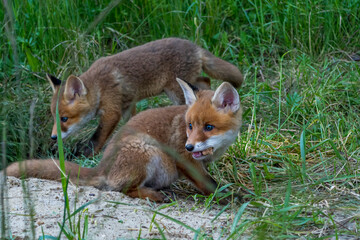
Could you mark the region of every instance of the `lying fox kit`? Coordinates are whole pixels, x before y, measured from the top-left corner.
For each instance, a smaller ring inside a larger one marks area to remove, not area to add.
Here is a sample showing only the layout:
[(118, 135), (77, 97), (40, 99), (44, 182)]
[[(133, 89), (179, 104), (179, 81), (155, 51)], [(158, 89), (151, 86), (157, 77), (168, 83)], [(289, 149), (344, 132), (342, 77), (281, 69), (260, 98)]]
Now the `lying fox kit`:
[[(86, 157), (99, 152), (117, 125), (122, 116), (129, 115), (134, 112), (133, 108), (136, 101), (165, 92), (174, 104), (184, 104), (184, 98), (181, 90), (175, 79), (179, 77), (198, 87), (205, 89), (210, 89), (210, 80), (206, 77), (199, 77), (202, 70), (213, 78), (230, 82), (236, 87), (240, 86), (243, 78), (237, 67), (216, 57), (206, 50), (186, 40), (174, 38), (169, 38), (151, 42), (122, 52), (115, 55), (102, 58), (94, 62), (88, 70), (78, 77), (73, 75), (69, 76), (65, 84), (54, 76), (47, 76), (54, 93), (51, 105), (51, 109), (54, 119), (57, 99), (59, 94), (59, 111), (61, 123), (61, 137), (65, 138), (72, 134), (77, 132), (90, 120), (100, 114), (99, 125), (88, 146), (95, 149), (88, 148), (85, 153)], [(51, 138), (56, 140), (57, 136), (56, 120), (54, 123)]]
[[(177, 79), (185, 95), (186, 105), (153, 109), (142, 112), (132, 118), (128, 122), (118, 133), (114, 135), (104, 152), (103, 158), (98, 166), (94, 168), (84, 168), (72, 162), (66, 162), (66, 170), (71, 181), (84, 185), (91, 185), (101, 189), (120, 191), (131, 197), (148, 198), (154, 201), (161, 202), (167, 198), (158, 190), (169, 187), (179, 176), (186, 176), (203, 193), (207, 195), (215, 191), (217, 184), (206, 171), (206, 164), (220, 157), (235, 140), (241, 124), (242, 112), (237, 91), (231, 84), (224, 82), (215, 92), (210, 90), (197, 90), (181, 80)], [(59, 162), (51, 160), (29, 160), (12, 164), (6, 169), (7, 175), (18, 177), (33, 177), (56, 180), (60, 180), (60, 173), (58, 169)]]

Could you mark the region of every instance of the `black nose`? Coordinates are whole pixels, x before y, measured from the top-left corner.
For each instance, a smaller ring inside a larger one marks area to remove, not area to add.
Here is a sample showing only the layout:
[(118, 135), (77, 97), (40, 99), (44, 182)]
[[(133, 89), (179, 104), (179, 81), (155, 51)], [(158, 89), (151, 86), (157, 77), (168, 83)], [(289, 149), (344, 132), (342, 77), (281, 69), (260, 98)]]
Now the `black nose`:
[(51, 139), (56, 140), (57, 139), (57, 135), (53, 135), (52, 134)]
[(193, 151), (194, 147), (192, 144), (186, 144), (185, 146), (186, 150), (190, 152)]

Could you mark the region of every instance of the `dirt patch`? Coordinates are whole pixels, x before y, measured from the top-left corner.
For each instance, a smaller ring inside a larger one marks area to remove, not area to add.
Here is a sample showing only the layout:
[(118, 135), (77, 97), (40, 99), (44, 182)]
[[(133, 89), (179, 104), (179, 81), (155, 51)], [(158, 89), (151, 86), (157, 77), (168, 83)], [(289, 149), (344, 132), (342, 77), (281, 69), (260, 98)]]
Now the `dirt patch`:
[[(191, 200), (178, 200), (172, 207), (165, 204), (157, 204), (143, 200), (130, 198), (120, 192), (104, 192), (92, 187), (75, 187), (70, 185), (68, 189), (70, 204), (72, 211), (91, 201), (96, 201), (87, 206), (78, 214), (75, 220), (79, 219), (80, 213), (82, 221), (87, 214), (89, 220), (88, 239), (121, 239), (148, 238), (158, 238), (162, 236), (152, 219), (154, 215), (153, 209), (160, 212), (155, 217), (155, 221), (168, 239), (194, 239), (195, 232), (176, 222), (179, 221), (188, 226), (216, 239), (223, 235), (233, 219), (233, 214), (224, 211), (216, 220), (212, 221), (224, 206), (213, 205), (209, 210)], [(57, 182), (39, 179), (29, 179), (25, 181), (30, 196), (24, 193), (21, 180), (11, 177), (7, 177), (7, 207), (8, 225), (13, 235), (21, 239), (27, 236), (32, 236), (31, 227), (32, 222), (35, 229), (35, 239), (42, 235), (43, 231), (45, 235), (58, 236), (60, 229), (58, 223), (62, 224), (64, 207), (64, 199), (61, 184)], [(29, 206), (33, 206), (33, 219), (29, 215)], [(111, 202), (118, 202), (122, 204), (116, 204)], [(168, 217), (161, 216), (162, 213)], [(170, 221), (169, 217), (175, 219)]]

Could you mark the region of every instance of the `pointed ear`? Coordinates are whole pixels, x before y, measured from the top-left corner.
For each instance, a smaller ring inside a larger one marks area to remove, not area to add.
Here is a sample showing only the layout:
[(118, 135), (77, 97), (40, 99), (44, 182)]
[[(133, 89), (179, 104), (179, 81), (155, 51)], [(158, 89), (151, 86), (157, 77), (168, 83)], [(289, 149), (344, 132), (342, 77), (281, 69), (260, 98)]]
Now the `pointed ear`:
[(61, 84), (61, 80), (57, 78), (56, 77), (51, 75), (47, 73), (46, 72), (46, 77), (48, 80), (51, 86), (54, 93), (55, 93), (57, 86), (58, 88)]
[(225, 110), (226, 111), (230, 110), (233, 112), (239, 111), (240, 107), (240, 101), (238, 93), (234, 87), (229, 83), (227, 82), (223, 82), (217, 89), (212, 99), (212, 103), (214, 104), (216, 108)]
[(64, 96), (66, 100), (71, 101), (75, 99), (77, 94), (79, 97), (84, 96), (88, 93), (87, 92), (86, 88), (81, 79), (73, 75), (72, 75), (70, 76), (69, 76), (66, 82), (64, 93)]
[(196, 100), (196, 96), (194, 91), (198, 90), (197, 89), (197, 88), (178, 78), (176, 78), (176, 79), (183, 91), (185, 99), (187, 105), (192, 105)]

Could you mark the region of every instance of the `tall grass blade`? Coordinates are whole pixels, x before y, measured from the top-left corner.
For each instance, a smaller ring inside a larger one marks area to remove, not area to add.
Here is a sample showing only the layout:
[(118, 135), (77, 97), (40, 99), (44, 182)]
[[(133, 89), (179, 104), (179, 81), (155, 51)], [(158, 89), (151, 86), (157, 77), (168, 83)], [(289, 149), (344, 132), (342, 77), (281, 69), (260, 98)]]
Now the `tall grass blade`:
[[(70, 209), (68, 197), (67, 188), (69, 180), (70, 179), (66, 177), (65, 161), (63, 143), (61, 133), (61, 129), (59, 111), (59, 98), (60, 94), (58, 94), (58, 96), (56, 104), (56, 116), (57, 136), (58, 147), (59, 157), (59, 163), (60, 167), (61, 181), (63, 190), (64, 198), (64, 213), (62, 226), (61, 230), (59, 234), (59, 239), (61, 236), (62, 232), (66, 233), (63, 230), (65, 226), (64, 223), (65, 225), (66, 214), (70, 215)], [(72, 226), (71, 222), (71, 218), (68, 218), (70, 224), (68, 225)]]
[(54, 240), (58, 240), (59, 238), (58, 237), (54, 237), (49, 235), (45, 235), (41, 236), (37, 239), (40, 240), (48, 240), (46, 239)]
[(233, 235), (234, 231), (235, 233), (236, 227), (242, 216), (245, 211), (246, 207), (248, 206), (250, 202), (247, 202), (243, 204), (242, 205), (239, 209), (233, 221), (233, 223), (231, 227), (230, 231)]
[(303, 180), (305, 180), (307, 179), (306, 168), (306, 145), (305, 134), (305, 130), (303, 130), (300, 137), (300, 148), (302, 163), (302, 176)]

